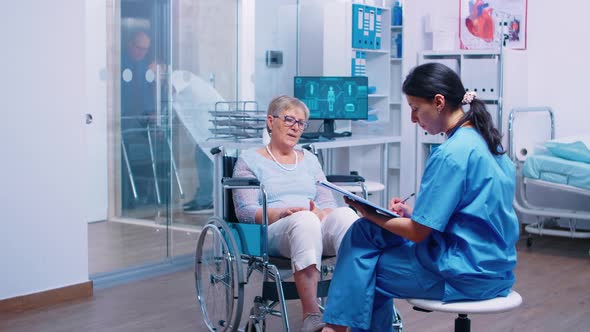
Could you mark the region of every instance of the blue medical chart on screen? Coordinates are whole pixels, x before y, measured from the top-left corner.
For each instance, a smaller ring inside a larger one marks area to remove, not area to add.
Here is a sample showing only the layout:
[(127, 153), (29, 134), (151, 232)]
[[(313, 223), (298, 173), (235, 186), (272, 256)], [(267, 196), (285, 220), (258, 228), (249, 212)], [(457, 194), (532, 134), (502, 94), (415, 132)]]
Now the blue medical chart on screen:
[(306, 104), (310, 111), (310, 119), (321, 119), (325, 120), (334, 119), (348, 119), (352, 120), (363, 119), (367, 119), (368, 115), (368, 78), (363, 76), (347, 77), (325, 76), (296, 76), (294, 79), (294, 96), (301, 100)]

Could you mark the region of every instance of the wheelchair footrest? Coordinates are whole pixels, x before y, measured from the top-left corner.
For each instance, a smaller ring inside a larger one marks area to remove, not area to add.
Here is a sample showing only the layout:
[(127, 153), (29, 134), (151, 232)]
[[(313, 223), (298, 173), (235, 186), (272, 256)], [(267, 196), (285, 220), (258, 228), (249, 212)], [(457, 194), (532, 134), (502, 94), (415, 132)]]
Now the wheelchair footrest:
[[(263, 282), (262, 291), (262, 296), (264, 300), (275, 301), (279, 301), (279, 297), (277, 291), (276, 282), (272, 281)], [(298, 295), (295, 283), (296, 282), (286, 281), (282, 283), (283, 293), (286, 300), (292, 300), (301, 298)], [(329, 286), (331, 280), (322, 280), (318, 282), (317, 297), (327, 297)]]

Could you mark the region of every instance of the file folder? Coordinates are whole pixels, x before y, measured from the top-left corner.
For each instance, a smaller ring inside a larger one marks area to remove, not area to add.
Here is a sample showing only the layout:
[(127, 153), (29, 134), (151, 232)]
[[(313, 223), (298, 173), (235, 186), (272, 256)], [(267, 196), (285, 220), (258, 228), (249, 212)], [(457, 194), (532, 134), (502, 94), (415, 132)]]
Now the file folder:
[(352, 9), (352, 48), (363, 48), (364, 42), (364, 29), (365, 5), (353, 4)]
[(375, 49), (381, 49), (382, 31), (382, 9), (377, 7), (376, 11), (375, 22)]
[(359, 51), (352, 51), (351, 62), (351, 76), (366, 76), (366, 57), (365, 52)]
[(369, 32), (368, 37), (368, 41), (367, 48), (371, 49), (375, 49), (376, 30), (375, 27), (376, 13), (376, 9), (377, 8), (368, 6), (364, 8), (366, 13), (368, 10), (369, 16), (369, 24), (368, 28)]
[(370, 28), (370, 14), (368, 10), (370, 6), (364, 6), (363, 24), (362, 33), (362, 38), (363, 36), (362, 43), (362, 48), (369, 48), (370, 31), (369, 26)]

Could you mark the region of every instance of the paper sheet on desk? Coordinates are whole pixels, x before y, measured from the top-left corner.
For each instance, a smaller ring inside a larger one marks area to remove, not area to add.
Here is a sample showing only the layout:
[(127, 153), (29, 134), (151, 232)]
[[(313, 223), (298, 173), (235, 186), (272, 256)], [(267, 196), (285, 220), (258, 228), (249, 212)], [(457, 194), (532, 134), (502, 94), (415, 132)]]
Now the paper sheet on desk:
[(383, 208), (375, 204), (340, 187), (330, 182), (326, 181), (317, 181), (316, 185), (321, 185), (337, 192), (351, 199), (361, 203), (370, 207), (374, 209), (379, 213), (388, 216), (396, 218), (400, 217), (399, 215), (389, 210)]

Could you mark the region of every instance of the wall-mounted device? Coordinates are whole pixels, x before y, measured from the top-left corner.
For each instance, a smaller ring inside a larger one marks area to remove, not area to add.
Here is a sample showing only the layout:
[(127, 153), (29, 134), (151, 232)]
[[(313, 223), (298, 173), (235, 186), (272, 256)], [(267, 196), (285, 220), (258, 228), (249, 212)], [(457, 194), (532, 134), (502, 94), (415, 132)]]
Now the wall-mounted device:
[(282, 66), (283, 62), (283, 53), (282, 51), (272, 50), (267, 50), (266, 53), (266, 66), (271, 68), (278, 67)]

